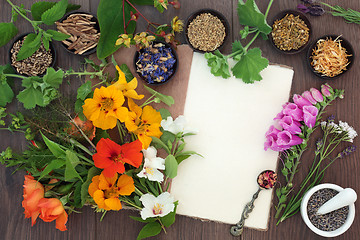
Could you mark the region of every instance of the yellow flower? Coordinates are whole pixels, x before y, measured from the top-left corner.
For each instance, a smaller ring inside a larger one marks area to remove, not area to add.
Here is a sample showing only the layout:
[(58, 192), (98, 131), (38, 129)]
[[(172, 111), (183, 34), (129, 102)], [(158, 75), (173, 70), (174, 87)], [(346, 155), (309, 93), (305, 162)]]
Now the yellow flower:
[(126, 34), (121, 34), (119, 38), (117, 39), (116, 44), (116, 45), (120, 45), (124, 44), (125, 46), (129, 48), (131, 43), (131, 36)]
[(172, 28), (174, 32), (179, 32), (183, 31), (183, 21), (178, 19), (178, 16), (176, 16), (172, 19), (171, 24)]
[(160, 113), (156, 111), (153, 107), (149, 106), (145, 106), (143, 109), (136, 105), (132, 99), (129, 99), (128, 103), (130, 111), (129, 116), (125, 122), (125, 125), (127, 129), (137, 135), (142, 144), (142, 149), (147, 149), (150, 144), (152, 140), (151, 136), (159, 138), (163, 134), (160, 130), (161, 122), (162, 118)]
[(93, 98), (86, 99), (83, 108), (83, 112), (87, 119), (93, 122), (93, 125), (104, 130), (116, 127), (117, 119), (118, 119), (123, 123), (127, 117), (128, 113), (128, 109), (122, 106), (125, 100), (122, 92), (114, 86), (110, 86), (106, 88), (104, 87), (95, 89)]
[(122, 207), (121, 203), (118, 196), (127, 196), (131, 195), (131, 193), (135, 191), (134, 180), (129, 176), (124, 174), (119, 177), (117, 173), (111, 178), (105, 177), (102, 172), (101, 174), (93, 177), (92, 182), (89, 186), (88, 191), (90, 195), (94, 200), (98, 207), (107, 210), (120, 210)]
[(119, 74), (119, 76), (118, 81), (113, 84), (118, 90), (122, 91), (123, 95), (126, 97), (139, 100), (140, 99), (141, 99), (145, 96), (143, 95), (138, 95), (136, 91), (135, 90), (137, 87), (138, 83), (136, 78), (135, 77), (129, 82), (126, 81), (126, 79), (125, 75), (119, 67), (120, 66), (116, 65), (116, 68)]
[(144, 46), (145, 48), (148, 47), (149, 47), (149, 43), (154, 40), (155, 40), (155, 37), (151, 35), (149, 35), (145, 32), (141, 32), (141, 33), (136, 34), (134, 38), (134, 39), (136, 43), (136, 44), (140, 44)]

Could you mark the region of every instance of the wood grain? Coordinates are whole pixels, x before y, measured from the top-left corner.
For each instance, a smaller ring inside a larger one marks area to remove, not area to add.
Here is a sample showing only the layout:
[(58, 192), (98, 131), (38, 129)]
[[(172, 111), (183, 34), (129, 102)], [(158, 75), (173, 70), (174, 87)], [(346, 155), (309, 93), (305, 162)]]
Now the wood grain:
[[(13, 169), (0, 166), (0, 239), (10, 240), (27, 239), (31, 240), (90, 239), (135, 239), (143, 224), (131, 220), (128, 216), (138, 214), (129, 210), (123, 210), (119, 212), (109, 212), (101, 223), (100, 216), (94, 213), (91, 208), (82, 208), (82, 214), (72, 214), (69, 219), (67, 232), (61, 232), (55, 229), (54, 223), (45, 223), (40, 220), (32, 228), (29, 219), (24, 219), (23, 210), (21, 206), (22, 196), (23, 172), (12, 174)], [(309, 16), (313, 31), (311, 41), (325, 34), (341, 34), (352, 43), (356, 55), (354, 65), (350, 71), (340, 78), (329, 82), (333, 87), (345, 89), (345, 99), (337, 101), (329, 107), (327, 115), (334, 114), (336, 118), (347, 122), (360, 132), (360, 111), (358, 105), (360, 103), (359, 82), (360, 69), (358, 57), (360, 45), (360, 30), (359, 25), (346, 23), (342, 18), (326, 14), (320, 17)], [(202, 8), (213, 8), (223, 13), (228, 19), (232, 29), (232, 33), (222, 52), (229, 53), (231, 49), (231, 41), (239, 39), (239, 26), (237, 16), (237, 1), (223, 0), (180, 0), (182, 9), (176, 10), (171, 7), (161, 15), (153, 7), (143, 6), (139, 8), (142, 12), (152, 20), (161, 23), (169, 22), (176, 14), (184, 20), (192, 12)], [(191, 240), (196, 239), (213, 240), (236, 239), (229, 234), (229, 225), (211, 222), (205, 222), (178, 215), (175, 224), (170, 227), (167, 234), (162, 234), (151, 239)], [(261, 48), (264, 56), (274, 63), (284, 64), (293, 67), (295, 72), (292, 88), (292, 93), (300, 93), (312, 87), (319, 87), (324, 82), (313, 75), (306, 65), (305, 52), (294, 55), (285, 55), (280, 53), (273, 48), (269, 41), (257, 39), (252, 46)], [(272, 209), (269, 230), (264, 232), (249, 229), (245, 229), (242, 239), (266, 240), (271, 239), (323, 239), (310, 231), (303, 222), (299, 214), (276, 226), (274, 216), (274, 209)], [(333, 164), (327, 171), (323, 182), (330, 182), (345, 187), (353, 187), (360, 195), (360, 166), (359, 162), (360, 156), (359, 151), (354, 154)], [(58, 55), (57, 66), (64, 69), (72, 68), (79, 69), (82, 58), (64, 51), (59, 44), (55, 43)], [(19, 151), (25, 148), (26, 143), (22, 135), (2, 131), (0, 137), (0, 151), (10, 146)], [(310, 148), (303, 156), (299, 172), (295, 178), (295, 185), (299, 183), (306, 174), (313, 157), (313, 146), (316, 135), (320, 134), (316, 132), (309, 144)], [(347, 232), (335, 239), (353, 240), (359, 239), (360, 231), (360, 210), (356, 203), (356, 216), (353, 225)], [(275, 0), (268, 16), (269, 22), (280, 11), (287, 9), (295, 9), (299, 1)], [(82, 5), (82, 9), (95, 13), (99, 0), (70, 0), (69, 2)], [(352, 0), (323, 0), (333, 5), (337, 4), (360, 11), (360, 2)], [(10, 21), (10, 7), (6, 0), (0, 0), (0, 21)], [(81, 84), (81, 80), (73, 78), (70, 86), (63, 84), (62, 91), (68, 95), (74, 94), (77, 87)], [(9, 44), (0, 48), (0, 65), (7, 64)], [(16, 24), (22, 33), (31, 31), (31, 25), (20, 18)], [(261, 11), (265, 11), (268, 1), (258, 0), (258, 4)], [(11, 111), (22, 109), (18, 103), (13, 103), (7, 108)], [(26, 7), (30, 6), (33, 0), (26, 1), (12, 0), (16, 4), (24, 3)], [(143, 21), (139, 20), (137, 31), (142, 31), (146, 28)], [(359, 146), (360, 138), (357, 138), (353, 144)], [(180, 36), (179, 40), (184, 43), (184, 36)], [(20, 90), (20, 83), (15, 86)]]

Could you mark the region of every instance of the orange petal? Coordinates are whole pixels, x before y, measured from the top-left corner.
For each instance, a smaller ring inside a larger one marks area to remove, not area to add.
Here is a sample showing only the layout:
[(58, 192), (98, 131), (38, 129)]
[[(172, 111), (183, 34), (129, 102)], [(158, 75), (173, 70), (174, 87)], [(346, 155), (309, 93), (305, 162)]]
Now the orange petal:
[(56, 220), (56, 228), (60, 230), (61, 231), (66, 231), (67, 229), (65, 225), (66, 224), (68, 219), (68, 216), (65, 210), (61, 215), (60, 214)]
[(135, 188), (133, 178), (127, 175), (124, 174), (120, 176), (118, 180), (117, 186), (120, 188), (118, 192), (121, 195), (131, 195), (131, 193), (135, 191)]
[(116, 172), (111, 178), (107, 177), (102, 173), (99, 177), (100, 182), (99, 183), (99, 188), (103, 190), (108, 189), (110, 189), (115, 183), (118, 177), (118, 175)]
[(109, 209), (114, 210), (120, 210), (122, 207), (120, 200), (117, 198), (110, 198), (105, 200), (105, 204)]

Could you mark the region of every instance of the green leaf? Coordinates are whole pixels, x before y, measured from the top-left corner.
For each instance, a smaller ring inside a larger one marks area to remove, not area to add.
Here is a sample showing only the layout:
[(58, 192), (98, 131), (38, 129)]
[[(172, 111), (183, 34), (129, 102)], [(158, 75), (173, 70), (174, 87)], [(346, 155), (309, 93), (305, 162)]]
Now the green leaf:
[(66, 9), (66, 13), (70, 12), (71, 11), (78, 10), (81, 6), (82, 5), (72, 4), (68, 4), (67, 8)]
[(177, 174), (178, 164), (174, 156), (172, 155), (168, 155), (165, 160), (165, 174), (167, 177), (172, 178), (176, 177)]
[[(32, 16), (35, 21), (41, 21), (41, 16), (44, 12), (53, 7), (56, 3), (57, 2), (50, 2), (40, 1), (33, 4), (32, 4), (31, 8), (31, 12)], [(73, 11), (78, 9), (82, 6), (79, 5), (73, 4), (68, 4), (66, 11), (67, 12)]]
[(119, 35), (124, 34), (124, 17), (125, 19), (125, 25), (130, 19), (130, 11), (136, 12), (128, 3), (124, 2), (124, 8), (125, 16), (123, 16), (122, 6), (124, 1), (114, 0), (101, 0), (98, 6), (97, 11), (97, 15), (99, 23), (101, 33), (97, 48), (97, 55), (99, 59), (103, 59), (109, 56), (117, 50), (121, 46), (116, 46), (115, 43)]
[(77, 99), (85, 100), (88, 95), (92, 92), (92, 85), (91, 81), (87, 81), (79, 87), (77, 91)]
[(61, 69), (57, 71), (51, 67), (49, 68), (48, 68), (46, 73), (44, 77), (43, 76), (43, 81), (52, 87), (56, 88), (60, 88), (59, 87), (63, 80), (64, 73)]
[(2, 83), (0, 83), (0, 105), (1, 107), (5, 107), (8, 102), (9, 104), (12, 100), (14, 96), (14, 92), (13, 91), (7, 82), (6, 81)]
[(213, 52), (215, 53), (205, 53), (205, 57), (208, 61), (207, 60), (208, 65), (211, 69), (211, 73), (215, 76), (221, 76), (224, 78), (228, 78), (231, 76), (229, 71), (229, 67), (226, 56), (222, 55), (219, 50), (217, 50)]
[(152, 138), (152, 142), (156, 144), (160, 145), (160, 147), (164, 149), (164, 151), (165, 149), (167, 153), (170, 154), (170, 150), (165, 143), (158, 138), (153, 136), (150, 138)]
[(62, 41), (70, 37), (71, 36), (66, 34), (53, 30), (50, 29), (46, 31), (46, 33), (51, 35), (53, 40), (58, 41)]
[(129, 82), (134, 78), (134, 77), (131, 71), (127, 65), (126, 64), (122, 64), (120, 67), (121, 71), (125, 74), (126, 81)]
[(146, 223), (154, 222), (157, 220), (154, 218), (148, 218), (144, 220), (140, 217), (133, 216), (129, 216), (130, 218), (136, 221)]
[(41, 91), (32, 87), (25, 89), (18, 94), (17, 97), (18, 100), (23, 103), (25, 108), (27, 109), (31, 109), (35, 107), (36, 105), (43, 106), (44, 106), (43, 95)]
[(262, 32), (266, 34), (269, 34), (272, 30), (272, 29), (267, 23), (265, 17), (260, 11), (254, 0), (247, 0), (244, 4), (243, 0), (239, 0), (237, 11), (238, 11), (239, 21), (240, 24), (258, 28), (260, 32)]
[(0, 23), (0, 47), (5, 45), (6, 44), (14, 37), (15, 37), (18, 32), (18, 30), (16, 26), (12, 23)]
[(29, 57), (38, 50), (41, 44), (41, 38), (42, 34), (40, 33), (37, 35), (33, 33), (29, 34), (28, 34), (25, 39), (22, 46), (17, 55), (17, 56), (16, 60), (19, 61), (23, 60)]
[(237, 63), (235, 65), (232, 69), (232, 71), (235, 77), (240, 78), (246, 83), (255, 83), (253, 82), (258, 81), (262, 80), (262, 78), (260, 74), (261, 71), (267, 67), (269, 63), (267, 59), (262, 57), (261, 54), (261, 50), (258, 48), (254, 48), (250, 50), (246, 53), (246, 54), (242, 56), (241, 60)]
[(101, 172), (101, 170), (95, 167), (91, 167), (88, 171), (88, 173), (86, 181), (82, 184), (81, 189), (81, 206), (83, 206), (85, 204), (86, 200), (89, 195), (88, 190), (90, 183), (91, 185), (92, 179), (93, 177), (100, 174)]
[(45, 176), (49, 174), (52, 171), (60, 168), (65, 165), (65, 161), (62, 159), (56, 159), (52, 161), (45, 167), (43, 171), (41, 171), (41, 174), (38, 180), (39, 181)]
[(160, 93), (156, 91), (151, 88), (144, 85), (145, 89), (156, 97), (158, 98), (164, 103), (169, 106), (170, 106), (175, 103), (175, 102), (172, 96), (168, 96)]
[(79, 174), (76, 170), (75, 168), (80, 162), (76, 154), (68, 150), (66, 150), (66, 158), (65, 177), (65, 181), (69, 181), (75, 178), (77, 178), (81, 180), (83, 183), (83, 181)]
[(82, 199), (81, 198), (82, 183), (79, 181), (75, 184), (74, 197), (74, 203), (75, 207), (80, 208), (81, 206)]
[(175, 222), (176, 210), (178, 204), (177, 203), (176, 201), (174, 210), (165, 216), (160, 218), (161, 220), (161, 221), (165, 227), (169, 227), (170, 226)]
[(162, 230), (161, 226), (159, 222), (152, 222), (147, 224), (140, 230), (139, 235), (138, 234), (137, 240), (140, 240), (145, 238), (154, 236), (158, 235), (161, 231)]
[(54, 142), (49, 139), (44, 135), (41, 133), (43, 139), (48, 148), (54, 156), (59, 158), (61, 157), (65, 157), (66, 155), (65, 151), (62, 149), (61, 149), (60, 145)]
[(188, 154), (182, 154), (177, 156), (176, 155), (176, 160), (178, 163), (179, 164), (183, 161), (190, 157), (192, 155)]
[(129, 1), (137, 5), (152, 5), (154, 4), (154, 0), (131, 0)]
[[(160, 140), (164, 143), (166, 143), (170, 142), (170, 143), (174, 142), (175, 138), (175, 135), (172, 133), (168, 131), (163, 131), (163, 133), (161, 137), (160, 136)], [(169, 146), (169, 149), (173, 148), (172, 147), (172, 143), (170, 148)]]
[(66, 12), (66, 11), (68, 4), (68, 0), (62, 0), (58, 2), (53, 6), (51, 8), (47, 10), (41, 15), (41, 19), (44, 24), (48, 25), (52, 25), (61, 18), (63, 17)]
[(167, 117), (171, 116), (171, 115), (170, 111), (164, 108), (162, 108), (157, 111), (160, 112), (162, 119), (165, 119), (166, 121)]
[(233, 56), (233, 59), (237, 61), (239, 61), (244, 53), (245, 51), (240, 41), (234, 41), (232, 45), (232, 53), (238, 52), (237, 54)]

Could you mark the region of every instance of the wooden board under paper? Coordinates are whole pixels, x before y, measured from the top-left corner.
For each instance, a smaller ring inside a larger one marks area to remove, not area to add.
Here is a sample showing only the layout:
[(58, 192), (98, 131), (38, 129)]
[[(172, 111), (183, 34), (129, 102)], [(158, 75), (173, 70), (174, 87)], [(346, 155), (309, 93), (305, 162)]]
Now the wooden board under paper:
[[(182, 162), (179, 167), (177, 177), (173, 179), (171, 192), (179, 203), (177, 213), (183, 215), (209, 220), (233, 224), (239, 220), (245, 204), (251, 200), (258, 187), (256, 180), (258, 174), (264, 170), (269, 169), (275, 170), (279, 153), (270, 150), (264, 151), (265, 134), (277, 113), (282, 109), (282, 105), (288, 100), (293, 76), (293, 69), (276, 65), (271, 65), (261, 72), (263, 80), (252, 84), (245, 84), (239, 79), (232, 77), (228, 79), (213, 76), (210, 72), (203, 54), (194, 53), (191, 70), (184, 113), (191, 126), (199, 130), (198, 135), (187, 137), (187, 148), (200, 153), (204, 157), (193, 156)], [(255, 208), (246, 221), (245, 226), (260, 229), (267, 229), (272, 194), (272, 190), (262, 190), (255, 202)]]

